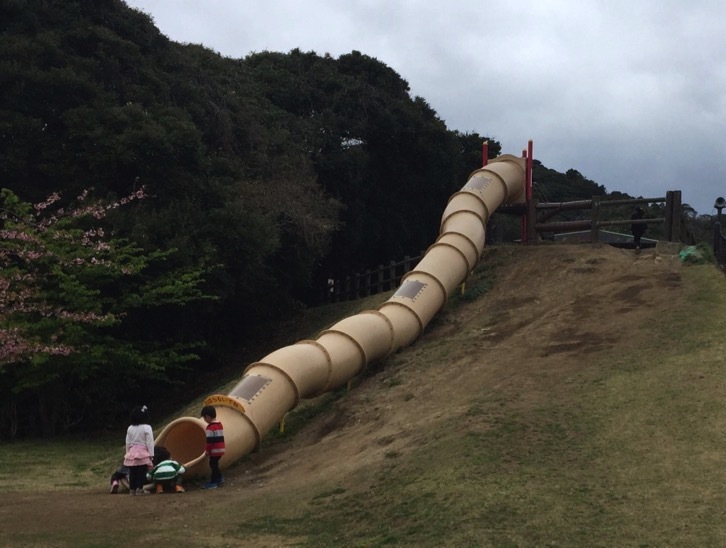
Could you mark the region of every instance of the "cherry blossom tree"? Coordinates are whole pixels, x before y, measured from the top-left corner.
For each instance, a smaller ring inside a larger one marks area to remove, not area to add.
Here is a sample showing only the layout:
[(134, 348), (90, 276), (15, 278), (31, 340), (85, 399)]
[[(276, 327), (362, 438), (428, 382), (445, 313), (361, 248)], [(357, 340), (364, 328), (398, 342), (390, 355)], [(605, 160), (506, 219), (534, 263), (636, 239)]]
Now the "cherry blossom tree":
[(54, 193), (41, 203), (28, 205), (6, 188), (0, 192), (0, 359), (0, 395), (6, 403), (0, 410), (0, 425), (13, 436), (17, 430), (17, 402), (31, 405), (40, 430), (47, 433), (61, 429), (78, 420), (91, 409), (115, 401), (124, 392), (146, 382), (169, 381), (168, 372), (195, 358), (193, 341), (151, 340), (134, 330), (133, 320), (158, 307), (183, 307), (190, 302), (208, 298), (201, 289), (205, 269), (173, 267), (168, 264), (175, 251), (147, 251), (126, 240), (114, 237), (103, 224), (110, 211), (146, 198), (145, 190), (141, 188), (122, 199), (110, 202), (94, 200), (90, 191), (85, 191), (74, 200), (64, 204), (60, 194)]

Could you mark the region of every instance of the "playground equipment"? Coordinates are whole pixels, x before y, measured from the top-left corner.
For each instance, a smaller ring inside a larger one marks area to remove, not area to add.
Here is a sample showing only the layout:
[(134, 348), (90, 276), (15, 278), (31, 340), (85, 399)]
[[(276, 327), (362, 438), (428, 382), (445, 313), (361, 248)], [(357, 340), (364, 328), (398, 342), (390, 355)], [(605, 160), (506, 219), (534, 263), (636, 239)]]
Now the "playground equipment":
[[(394, 295), (376, 310), (371, 310), (346, 318), (320, 333), (316, 340), (303, 340), (275, 351), (247, 367), (241, 379), (228, 395), (212, 395), (205, 399), (204, 405), (213, 405), (224, 428), (226, 451), (219, 464), (222, 470), (259, 447), (262, 437), (303, 399), (313, 398), (343, 386), (368, 364), (383, 358), (415, 341), (452, 293), (471, 273), (483, 253), (486, 226), (491, 214), (501, 205), (525, 202), (531, 170), (531, 141), (528, 154), (522, 157), (502, 155), (473, 172), (463, 188), (451, 196), (442, 217), (440, 235), (413, 270), (407, 273)], [(208, 472), (205, 455), (205, 423), (201, 418), (183, 417), (170, 422), (158, 435), (156, 444), (166, 446), (177, 461), (183, 462), (189, 476), (201, 476)]]

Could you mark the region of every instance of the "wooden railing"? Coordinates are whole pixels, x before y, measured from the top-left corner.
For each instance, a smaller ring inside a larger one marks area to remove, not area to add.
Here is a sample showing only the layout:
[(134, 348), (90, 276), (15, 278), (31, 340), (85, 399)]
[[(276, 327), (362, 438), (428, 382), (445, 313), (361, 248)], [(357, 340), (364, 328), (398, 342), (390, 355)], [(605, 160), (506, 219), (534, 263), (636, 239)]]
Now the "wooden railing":
[(327, 290), (323, 302), (337, 302), (357, 299), (396, 289), (405, 275), (422, 259), (424, 252), (415, 257), (406, 256), (400, 261), (391, 261), (386, 265), (379, 265), (377, 269), (368, 269), (363, 272), (353, 274), (341, 279), (329, 278)]
[[(613, 226), (639, 224), (665, 224), (665, 241), (692, 243), (693, 237), (688, 230), (682, 212), (681, 191), (668, 191), (665, 197), (624, 199), (616, 200), (603, 200), (598, 196), (591, 199), (568, 202), (550, 203), (539, 203), (535, 201), (528, 205), (529, 228), (528, 241), (537, 242), (537, 233), (550, 232), (565, 232), (590, 229), (591, 233), (590, 241), (595, 242), (599, 241), (599, 229)], [(600, 215), (603, 208), (628, 205), (633, 206), (650, 203), (665, 203), (664, 212), (664, 217), (639, 219), (601, 220)], [(559, 222), (550, 220), (561, 212), (573, 210), (590, 210), (589, 219)]]

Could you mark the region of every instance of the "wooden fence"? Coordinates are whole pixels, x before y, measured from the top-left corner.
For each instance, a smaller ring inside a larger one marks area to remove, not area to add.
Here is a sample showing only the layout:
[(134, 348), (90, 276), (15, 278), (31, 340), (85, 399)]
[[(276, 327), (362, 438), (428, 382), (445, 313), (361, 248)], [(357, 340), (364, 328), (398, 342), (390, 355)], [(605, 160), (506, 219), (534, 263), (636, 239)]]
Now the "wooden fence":
[(377, 269), (368, 269), (361, 273), (356, 273), (339, 280), (328, 278), (328, 286), (323, 302), (337, 302), (361, 298), (396, 289), (399, 285), (403, 276), (409, 272), (422, 259), (424, 251), (418, 256), (414, 257), (406, 256), (400, 261), (391, 261), (386, 265), (379, 265)]
[[(681, 191), (668, 191), (665, 197), (610, 200), (603, 200), (598, 196), (588, 200), (553, 203), (542, 203), (532, 200), (527, 208), (528, 221), (527, 226), (528, 241), (536, 244), (539, 234), (546, 232), (565, 232), (590, 230), (590, 242), (599, 242), (599, 230), (607, 227), (637, 224), (665, 224), (665, 241), (694, 243), (694, 239), (687, 227), (682, 211)], [(616, 220), (600, 220), (601, 213), (604, 208), (627, 205), (632, 206), (650, 203), (665, 203), (664, 212), (664, 217), (633, 220), (629, 218)], [(571, 221), (549, 221), (554, 217), (562, 212), (573, 210), (590, 210), (590, 218)]]

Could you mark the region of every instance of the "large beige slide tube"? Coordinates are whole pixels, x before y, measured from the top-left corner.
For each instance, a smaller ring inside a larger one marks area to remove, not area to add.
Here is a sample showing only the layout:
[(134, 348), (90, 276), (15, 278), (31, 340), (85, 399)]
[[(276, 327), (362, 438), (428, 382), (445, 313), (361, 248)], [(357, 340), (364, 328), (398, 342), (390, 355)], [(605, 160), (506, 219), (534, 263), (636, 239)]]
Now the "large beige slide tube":
[[(215, 406), (225, 434), (226, 452), (219, 465), (223, 469), (258, 448), (262, 437), (303, 399), (312, 398), (343, 386), (369, 363), (382, 359), (416, 340), (430, 321), (443, 306), (456, 287), (466, 280), (479, 260), (484, 247), (486, 224), (494, 210), (502, 204), (521, 203), (524, 199), (526, 159), (504, 154), (473, 173), (464, 187), (451, 197), (442, 217), (440, 235), (413, 270), (406, 275), (394, 295), (376, 310), (367, 311), (344, 319), (320, 333), (316, 340), (305, 340), (279, 349), (247, 367), (241, 379), (228, 395), (211, 395), (204, 403)], [(156, 444), (166, 446), (174, 458), (185, 464), (188, 476), (200, 476), (209, 473), (205, 455), (205, 422), (200, 418), (182, 417), (168, 424), (157, 437)]]

